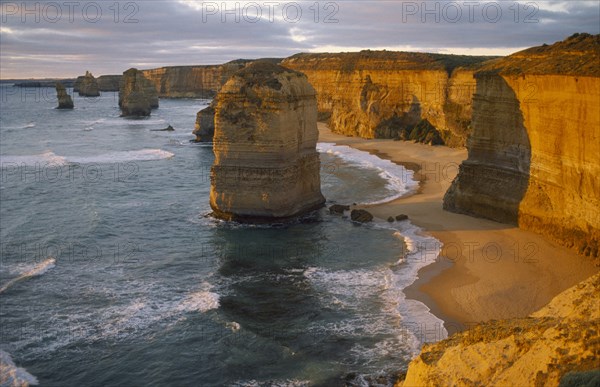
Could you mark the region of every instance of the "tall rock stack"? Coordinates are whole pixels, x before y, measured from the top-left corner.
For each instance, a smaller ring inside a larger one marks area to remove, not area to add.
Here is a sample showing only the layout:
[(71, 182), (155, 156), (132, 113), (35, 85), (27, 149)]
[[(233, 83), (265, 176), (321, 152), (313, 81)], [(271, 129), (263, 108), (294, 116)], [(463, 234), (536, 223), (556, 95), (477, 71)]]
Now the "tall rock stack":
[(226, 83), (218, 94), (215, 112), (215, 126), (214, 145), (215, 161), (211, 171), (211, 184), (210, 203), (216, 217), (245, 222), (268, 222), (293, 217), (321, 207), (325, 200), (320, 190), (320, 160), (315, 146), (318, 139), (316, 93), (304, 74), (267, 62), (258, 61), (239, 71)]
[(144, 77), (143, 73), (135, 68), (131, 68), (123, 73), (122, 79), (119, 92), (119, 106), (122, 112), (122, 116), (131, 116), (135, 117), (150, 116), (152, 108), (157, 108), (159, 105), (157, 92), (154, 84)]
[(85, 76), (78, 78), (76, 82), (78, 87), (79, 94), (80, 96), (93, 97), (100, 96), (98, 84), (96, 78), (87, 70)]
[(57, 109), (73, 109), (74, 105), (71, 96), (67, 93), (65, 88), (63, 84), (57, 81), (56, 85), (56, 89), (58, 101), (58, 105)]

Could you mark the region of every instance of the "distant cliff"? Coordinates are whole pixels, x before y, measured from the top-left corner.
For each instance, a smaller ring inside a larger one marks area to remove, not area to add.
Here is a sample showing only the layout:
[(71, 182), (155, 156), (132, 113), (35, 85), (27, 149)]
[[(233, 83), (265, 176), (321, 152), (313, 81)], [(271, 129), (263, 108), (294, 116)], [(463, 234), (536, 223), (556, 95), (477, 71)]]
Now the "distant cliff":
[(100, 91), (119, 91), (120, 83), (122, 79), (122, 75), (102, 75), (97, 78), (98, 87)]
[[(240, 59), (219, 65), (178, 66), (172, 67), (165, 67), (147, 70), (143, 70), (144, 76), (155, 84), (159, 97), (166, 98), (213, 98), (222, 85), (236, 72), (246, 66), (251, 60)], [(277, 64), (281, 59), (267, 59)]]
[(584, 255), (597, 257), (600, 240), (600, 97), (600, 35), (576, 34), (562, 42), (528, 49), (504, 58), (484, 64), (475, 75), (476, 85), (473, 107), (473, 132), (468, 143), (469, 157), (461, 164), (459, 173), (443, 200), (445, 209), (515, 224), (547, 236), (563, 245), (574, 248)]
[(298, 54), (284, 60), (281, 65), (305, 73), (317, 92), (320, 117), (329, 117), (330, 128), (337, 133), (366, 138), (385, 138), (418, 139), (418, 128), (433, 128), (438, 131), (445, 143), (450, 146), (464, 146), (470, 129), (471, 103), (475, 85), (473, 66), (491, 58), (420, 53), (377, 51), (363, 51), (356, 53), (322, 54)]

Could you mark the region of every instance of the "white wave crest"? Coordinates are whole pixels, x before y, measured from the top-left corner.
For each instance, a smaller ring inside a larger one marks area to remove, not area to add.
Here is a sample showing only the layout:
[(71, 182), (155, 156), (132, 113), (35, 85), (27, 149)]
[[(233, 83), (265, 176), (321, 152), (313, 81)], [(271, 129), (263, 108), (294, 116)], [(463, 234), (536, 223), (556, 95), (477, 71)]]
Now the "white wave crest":
[(4, 387), (26, 387), (32, 385), (38, 385), (38, 381), (36, 377), (28, 373), (24, 368), (18, 367), (14, 363), (10, 354), (4, 351), (0, 350), (0, 385)]
[(199, 291), (201, 292), (190, 293), (175, 309), (182, 312), (192, 312), (194, 311), (205, 312), (212, 309), (216, 309), (220, 306), (219, 301), (219, 296), (218, 294), (206, 291)]
[(35, 155), (26, 155), (6, 156), (4, 155), (0, 156), (0, 163), (8, 167), (9, 164), (27, 165), (30, 166), (34, 165), (51, 166), (59, 166), (66, 165), (68, 162), (65, 157), (59, 156), (52, 152), (49, 151), (44, 153)]
[(174, 157), (173, 153), (159, 149), (141, 149), (143, 150), (121, 151), (111, 152), (94, 156), (60, 156), (50, 151), (41, 154), (33, 155), (19, 155), (15, 156), (7, 155), (0, 156), (0, 163), (6, 166), (11, 164), (33, 166), (59, 166), (66, 165), (70, 163), (80, 164), (105, 163), (113, 163), (135, 161), (150, 161), (166, 159)]
[(34, 265), (28, 265), (21, 273), (21, 274), (11, 280), (0, 289), (0, 294), (1, 294), (14, 285), (19, 282), (26, 279), (37, 276), (41, 276), (49, 270), (55, 267), (56, 262), (54, 258), (49, 258), (39, 263)]

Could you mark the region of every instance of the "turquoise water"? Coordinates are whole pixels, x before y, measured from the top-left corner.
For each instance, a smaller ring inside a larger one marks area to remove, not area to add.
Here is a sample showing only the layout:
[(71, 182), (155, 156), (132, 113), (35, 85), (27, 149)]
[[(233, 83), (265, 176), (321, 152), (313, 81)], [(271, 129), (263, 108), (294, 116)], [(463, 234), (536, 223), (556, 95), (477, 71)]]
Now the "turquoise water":
[[(0, 269), (0, 348), (44, 386), (223, 385), (389, 385), (427, 338), (420, 328), (437, 329), (440, 323), (421, 303), (404, 299), (401, 289), (413, 281), (424, 260), (416, 259), (415, 241), (431, 241), (406, 221), (393, 230), (386, 224), (358, 225), (322, 210), (296, 223), (266, 227), (241, 226), (208, 218), (209, 171), (214, 157), (210, 146), (189, 143), (196, 113), (210, 100), (163, 100), (149, 119), (132, 120), (119, 117), (116, 93), (103, 93), (99, 99), (74, 98), (75, 111), (57, 111), (53, 89), (19, 89), (1, 86), (0, 151), (2, 170), (0, 189), (0, 231), (2, 246)], [(374, 203), (409, 191), (415, 182), (394, 178), (394, 168), (364, 153), (321, 143), (322, 189), (329, 203)], [(153, 131), (172, 125), (176, 132)]]

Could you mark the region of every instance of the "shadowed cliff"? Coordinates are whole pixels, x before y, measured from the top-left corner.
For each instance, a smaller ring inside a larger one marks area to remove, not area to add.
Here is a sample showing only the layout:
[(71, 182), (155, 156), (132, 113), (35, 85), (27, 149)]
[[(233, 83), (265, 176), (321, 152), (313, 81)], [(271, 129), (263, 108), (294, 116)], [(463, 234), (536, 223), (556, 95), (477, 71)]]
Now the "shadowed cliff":
[(476, 74), (477, 90), (474, 100), (473, 133), (468, 143), (469, 157), (461, 166), (459, 174), (444, 198), (444, 208), (513, 224), (549, 237), (560, 244), (576, 249), (581, 254), (597, 258), (600, 239), (600, 128), (600, 40), (598, 35), (576, 34), (561, 43), (529, 49), (483, 65)]

